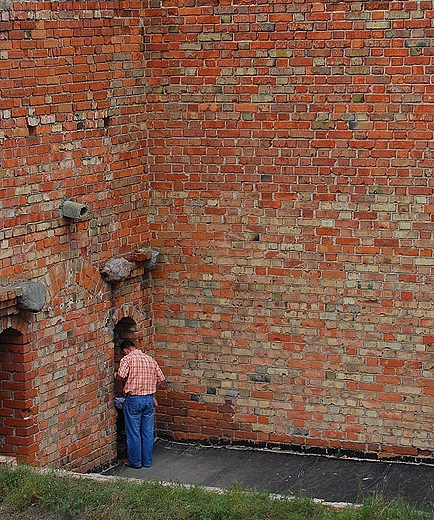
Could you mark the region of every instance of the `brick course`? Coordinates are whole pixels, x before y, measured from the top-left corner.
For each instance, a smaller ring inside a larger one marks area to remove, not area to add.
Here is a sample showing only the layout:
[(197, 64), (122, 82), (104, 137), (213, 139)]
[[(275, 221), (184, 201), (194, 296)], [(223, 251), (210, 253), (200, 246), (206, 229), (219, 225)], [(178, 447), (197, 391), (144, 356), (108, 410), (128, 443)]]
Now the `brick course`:
[[(11, 329), (31, 340), (19, 363), (35, 375), (20, 408), (33, 410), (22, 459), (87, 471), (115, 457), (115, 417), (113, 405), (116, 327), (123, 318), (136, 325), (138, 343), (156, 355), (170, 383), (160, 398), (158, 431), (174, 438), (350, 450), (386, 456), (433, 457), (433, 414), (432, 208), (433, 66), (432, 45), (434, 12), (432, 2), (282, 1), (278, 2), (135, 0), (120, 4), (113, 2), (0, 2), (0, 273), (0, 346)], [(99, 273), (108, 259), (124, 256), (145, 245), (162, 252), (162, 260), (150, 276), (136, 263), (129, 279), (110, 286)], [(19, 313), (10, 286), (19, 279), (45, 282), (48, 292), (46, 308), (34, 315)], [(60, 217), (60, 206), (67, 199), (82, 201), (89, 209), (89, 218), (79, 222)]]
[(429, 285), (432, 281), (431, 201), (432, 191), (430, 143), (432, 138), (431, 68), (432, 4), (405, 2), (278, 2), (258, 4), (231, 1), (226, 3), (163, 2), (162, 9), (151, 10), (145, 21), (147, 59), (149, 131), (153, 193), (150, 224), (155, 244), (165, 252), (165, 262), (155, 281), (156, 348), (171, 355), (164, 362), (172, 384), (162, 429), (181, 438), (309, 446), (371, 452), (382, 455), (432, 456), (433, 401), (430, 389), (432, 361)]
[[(99, 271), (108, 259), (129, 253), (149, 242), (149, 232), (141, 220), (147, 214), (149, 182), (144, 164), (146, 145), (144, 137), (144, 69), (142, 61), (140, 27), (134, 5), (126, 13), (110, 2), (62, 2), (54, 6), (41, 2), (19, 2), (13, 5), (2, 3), (0, 21), (1, 92), (0, 97), (0, 218), (2, 222), (0, 258), (1, 284), (6, 287), (20, 280), (39, 280), (48, 288), (47, 305), (36, 315), (25, 314), (18, 322), (14, 294), (1, 299), (5, 315), (0, 326), (0, 344), (6, 349), (8, 331), (26, 335), (29, 340), (31, 359), (19, 359), (21, 369), (34, 374), (26, 394), (30, 401), (18, 401), (19, 383), (15, 390), (15, 405), (24, 410), (31, 403), (31, 418), (38, 427), (30, 448), (19, 449), (19, 457), (41, 465), (51, 464), (85, 471), (110, 461), (116, 454), (116, 431), (113, 398), (114, 353), (112, 316), (116, 314), (118, 320), (133, 314), (138, 328), (144, 330), (138, 342), (145, 347), (149, 338), (149, 284), (138, 267), (127, 286), (111, 286), (103, 281)], [(88, 205), (90, 218), (82, 222), (61, 218), (60, 207), (67, 198)], [(7, 437), (5, 448), (13, 451), (18, 442)], [(1, 408), (7, 412), (13, 405), (2, 399)]]

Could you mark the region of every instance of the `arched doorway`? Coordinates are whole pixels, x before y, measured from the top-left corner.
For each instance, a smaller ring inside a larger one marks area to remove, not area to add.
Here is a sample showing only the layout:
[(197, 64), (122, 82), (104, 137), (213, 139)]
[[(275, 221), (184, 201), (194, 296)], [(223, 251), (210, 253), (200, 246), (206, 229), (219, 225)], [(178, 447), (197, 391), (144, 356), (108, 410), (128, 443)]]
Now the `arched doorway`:
[(37, 448), (36, 438), (37, 428), (37, 417), (34, 405), (34, 398), (36, 394), (34, 387), (34, 381), (35, 373), (32, 367), (33, 354), (27, 337), (14, 328), (9, 328), (0, 333), (0, 454), (17, 457), (17, 459), (33, 462)]
[[(119, 363), (122, 356), (122, 353), (120, 345), (126, 339), (135, 339), (136, 331), (136, 323), (131, 317), (124, 317), (114, 326), (114, 351), (115, 371), (117, 371), (119, 367)], [(119, 459), (124, 459), (127, 457), (126, 450), (126, 439), (123, 415), (123, 412), (121, 407), (123, 394), (122, 387), (122, 382), (119, 380), (115, 380), (115, 400), (117, 419), (117, 455)]]

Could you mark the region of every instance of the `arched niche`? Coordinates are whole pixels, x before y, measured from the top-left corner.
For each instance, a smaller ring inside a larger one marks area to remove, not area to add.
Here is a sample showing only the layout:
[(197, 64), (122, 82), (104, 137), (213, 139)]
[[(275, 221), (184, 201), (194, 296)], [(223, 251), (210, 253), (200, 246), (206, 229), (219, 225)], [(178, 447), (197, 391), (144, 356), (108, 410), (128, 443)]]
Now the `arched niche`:
[(33, 402), (36, 392), (34, 386), (35, 372), (32, 363), (34, 357), (28, 335), (23, 334), (17, 329), (10, 327), (3, 330), (0, 334), (0, 454), (11, 456), (23, 461), (34, 462), (37, 445), (35, 438), (37, 431), (37, 412)]

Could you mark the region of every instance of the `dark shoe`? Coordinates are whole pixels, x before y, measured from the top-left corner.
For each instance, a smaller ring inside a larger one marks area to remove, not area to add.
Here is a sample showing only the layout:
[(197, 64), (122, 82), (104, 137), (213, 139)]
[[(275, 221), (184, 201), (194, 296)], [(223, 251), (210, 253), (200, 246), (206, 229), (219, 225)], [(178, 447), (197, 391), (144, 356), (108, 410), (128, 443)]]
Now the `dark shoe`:
[(124, 463), (125, 466), (136, 469), (140, 469), (142, 467), (140, 466), (134, 466), (127, 460), (129, 459), (124, 459), (123, 463)]

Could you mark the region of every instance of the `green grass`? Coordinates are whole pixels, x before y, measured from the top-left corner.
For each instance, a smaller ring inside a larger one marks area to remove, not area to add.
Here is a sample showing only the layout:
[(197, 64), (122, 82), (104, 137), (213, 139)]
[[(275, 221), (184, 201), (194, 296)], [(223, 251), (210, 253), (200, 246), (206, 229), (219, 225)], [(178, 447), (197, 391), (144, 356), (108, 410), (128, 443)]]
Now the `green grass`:
[(236, 486), (224, 493), (214, 493), (198, 487), (168, 486), (155, 482), (139, 483), (122, 479), (100, 481), (88, 478), (77, 478), (54, 471), (41, 473), (26, 466), (20, 466), (16, 469), (0, 468), (0, 501), (13, 505), (18, 511), (33, 506), (63, 520), (247, 520), (421, 520), (434, 519), (434, 503), (428, 504), (420, 512), (399, 499), (389, 503), (378, 496), (366, 500), (361, 507), (349, 507), (337, 509), (318, 504), (306, 496), (299, 496), (292, 500), (271, 498), (264, 492), (252, 492)]

